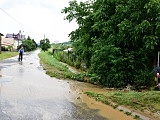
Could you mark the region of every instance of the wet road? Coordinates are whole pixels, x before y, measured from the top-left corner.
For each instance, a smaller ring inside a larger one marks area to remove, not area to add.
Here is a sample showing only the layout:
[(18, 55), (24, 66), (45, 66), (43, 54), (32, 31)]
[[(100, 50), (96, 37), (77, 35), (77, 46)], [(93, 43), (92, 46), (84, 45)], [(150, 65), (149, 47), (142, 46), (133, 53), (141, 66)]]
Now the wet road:
[(77, 101), (76, 96), (72, 94), (71, 89), (67, 81), (63, 80), (59, 80), (54, 78), (50, 78), (50, 77), (46, 75), (39, 63), (38, 52), (40, 51), (36, 51), (31, 53), (25, 53), (24, 57), (23, 62), (17, 62), (17, 56), (6, 60), (0, 61), (0, 120), (108, 120), (98, 114), (98, 110), (93, 110), (89, 109), (86, 105)]

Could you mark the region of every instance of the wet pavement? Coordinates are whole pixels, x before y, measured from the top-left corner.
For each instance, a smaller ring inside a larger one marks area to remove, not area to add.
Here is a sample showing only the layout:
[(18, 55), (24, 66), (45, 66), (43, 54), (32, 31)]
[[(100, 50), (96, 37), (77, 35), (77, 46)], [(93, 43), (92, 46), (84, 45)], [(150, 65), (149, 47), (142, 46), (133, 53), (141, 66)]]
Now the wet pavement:
[(18, 62), (17, 56), (6, 60), (0, 61), (0, 120), (109, 120), (101, 116), (100, 116), (97, 109), (91, 109), (85, 104), (81, 102), (77, 102), (77, 96), (73, 94), (69, 84), (67, 80), (61, 80), (54, 78), (52, 78), (45, 74), (45, 72), (40, 65), (38, 55), (39, 51), (29, 53), (25, 53), (23, 60), (23, 62)]

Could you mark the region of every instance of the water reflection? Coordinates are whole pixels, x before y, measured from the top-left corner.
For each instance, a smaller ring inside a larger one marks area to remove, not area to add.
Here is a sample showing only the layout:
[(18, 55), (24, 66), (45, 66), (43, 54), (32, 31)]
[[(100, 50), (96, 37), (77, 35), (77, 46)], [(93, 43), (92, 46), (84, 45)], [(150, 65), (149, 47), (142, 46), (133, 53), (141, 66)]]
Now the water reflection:
[(1, 67), (1, 71), (0, 71), (3, 76), (1, 76), (0, 81), (1, 86), (0, 87), (0, 119), (5, 120), (62, 120), (93, 120), (91, 119), (98, 120), (105, 120), (108, 119), (103, 117), (98, 114), (98, 110), (92, 110), (88, 108), (83, 102), (77, 103), (77, 97), (71, 92), (70, 86), (67, 81), (55, 79), (50, 77), (46, 75), (44, 70), (42, 68), (39, 63), (39, 59), (37, 55), (40, 52), (38, 51), (32, 53), (26, 54), (24, 56), (23, 62), (18, 62), (16, 57), (9, 59), (0, 62)]
[(21, 65), (23, 65), (23, 62), (21, 61), (18, 63)]

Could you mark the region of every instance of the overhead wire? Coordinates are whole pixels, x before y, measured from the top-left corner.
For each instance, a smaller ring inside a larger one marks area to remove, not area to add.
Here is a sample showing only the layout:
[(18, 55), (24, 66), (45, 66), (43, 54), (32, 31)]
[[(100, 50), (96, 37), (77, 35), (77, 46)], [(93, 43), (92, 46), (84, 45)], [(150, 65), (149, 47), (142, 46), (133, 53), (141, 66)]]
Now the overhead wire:
[(6, 11), (1, 8), (0, 9), (2, 11), (8, 16), (18, 23), (24, 27), (26, 27), (24, 25), (12, 16), (6, 12)]
[(30, 30), (34, 33), (37, 34), (36, 32), (29, 28), (25, 26), (19, 21), (9, 14), (3, 9), (1, 7), (0, 10), (2, 11), (8, 16), (16, 22), (22, 26)]

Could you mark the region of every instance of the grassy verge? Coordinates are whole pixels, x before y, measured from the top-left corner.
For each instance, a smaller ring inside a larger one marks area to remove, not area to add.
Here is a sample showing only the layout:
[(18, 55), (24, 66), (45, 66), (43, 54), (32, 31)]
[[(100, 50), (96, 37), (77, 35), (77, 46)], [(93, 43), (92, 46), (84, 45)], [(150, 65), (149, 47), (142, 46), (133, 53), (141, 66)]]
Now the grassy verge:
[(48, 52), (43, 52), (39, 53), (39, 56), (41, 61), (40, 61), (43, 66), (43, 67), (46, 71), (46, 75), (47, 74), (52, 77), (60, 78), (64, 78), (64, 79), (68, 78), (70, 79), (74, 77), (74, 73), (71, 72), (67, 67), (68, 66), (66, 66), (61, 63), (56, 59), (51, 56)]
[(14, 56), (18, 55), (18, 52), (5, 52), (2, 51), (1, 55), (0, 53), (0, 60), (6, 59)]
[(160, 112), (160, 91), (151, 91), (139, 92), (131, 91), (127, 92), (121, 91), (111, 91), (113, 92), (100, 93), (90, 92), (86, 92), (87, 95), (93, 98), (98, 101), (100, 101), (108, 105), (114, 105), (111, 103), (115, 103), (117, 104), (112, 107), (117, 108), (119, 105), (128, 106), (133, 109), (135, 110), (139, 110), (145, 113), (146, 112), (151, 114), (152, 115)]
[(71, 72), (67, 66), (63, 64), (59, 61), (53, 57), (52, 56), (49, 52), (45, 52), (41, 51), (39, 54), (41, 64), (42, 64), (44, 70), (46, 70), (46, 74), (47, 74), (52, 77), (55, 77), (59, 79), (61, 78), (62, 79), (67, 79), (65, 78), (79, 81), (83, 81), (83, 82), (87, 80), (84, 79), (85, 75), (86, 74), (81, 73), (79, 74)]

